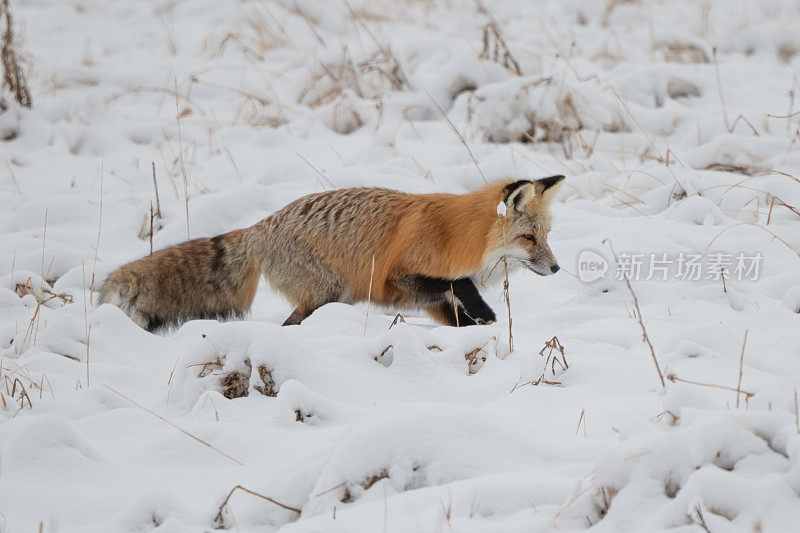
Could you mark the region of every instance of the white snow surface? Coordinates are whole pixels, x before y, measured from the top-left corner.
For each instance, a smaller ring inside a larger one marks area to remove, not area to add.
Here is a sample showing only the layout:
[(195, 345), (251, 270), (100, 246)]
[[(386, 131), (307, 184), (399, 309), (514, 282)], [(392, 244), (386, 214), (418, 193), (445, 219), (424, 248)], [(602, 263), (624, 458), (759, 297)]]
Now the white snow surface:
[[(800, 8), (791, 0), (496, 2), (416, 1), (12, 0), (18, 49), (26, 63), (34, 108), (0, 111), (0, 466), (0, 531), (205, 531), (219, 526), (244, 531), (714, 531), (795, 531), (800, 520), (800, 430), (796, 417), (800, 384), (800, 53)], [(162, 217), (154, 222), (153, 249), (250, 225), (302, 195), (335, 187), (382, 186), (413, 192), (466, 192), (487, 180), (567, 175), (554, 203), (550, 244), (563, 270), (550, 278), (519, 270), (510, 276), (513, 351), (501, 285), (482, 291), (500, 318), (493, 326), (442, 328), (417, 312), (392, 327), (393, 310), (329, 303), (299, 326), (281, 328), (291, 306), (262, 282), (250, 315), (234, 322), (196, 321), (153, 335), (142, 330), (113, 305), (96, 306), (101, 284), (111, 269), (149, 253), (150, 207), (154, 203), (154, 162)], [(761, 253), (758, 280), (641, 278), (630, 281), (667, 386), (662, 388), (631, 294), (612, 263), (605, 278), (588, 284), (577, 279), (579, 253), (590, 248), (612, 261), (611, 244), (618, 253)], [(481, 58), (487, 16), (495, 22), (522, 75), (493, 53)], [(231, 372), (250, 374), (248, 396), (227, 399), (221, 381)], [(539, 352), (554, 335), (565, 348), (567, 369)]]

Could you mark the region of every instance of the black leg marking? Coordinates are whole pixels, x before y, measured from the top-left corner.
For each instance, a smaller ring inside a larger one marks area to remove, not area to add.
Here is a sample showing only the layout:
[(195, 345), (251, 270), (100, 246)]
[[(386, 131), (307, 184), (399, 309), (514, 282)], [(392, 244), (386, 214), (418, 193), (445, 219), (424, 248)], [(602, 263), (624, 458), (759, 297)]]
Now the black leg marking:
[[(460, 305), (454, 306), (452, 300), (445, 300), (440, 304), (440, 309), (448, 325), (455, 327), (456, 326), (461, 327), (473, 325), (476, 325), (476, 321), (466, 314), (463, 307)], [(458, 319), (456, 319), (456, 308), (458, 313)]]
[(317, 309), (328, 303), (338, 302), (341, 297), (341, 293), (324, 300), (318, 304), (310, 308), (306, 311), (301, 310), (301, 308), (296, 308), (281, 326), (297, 325), (307, 318)]
[(165, 321), (160, 317), (154, 315), (149, 318), (147, 326), (145, 329), (150, 332), (153, 333), (166, 325), (166, 321)]
[(475, 323), (482, 324), (489, 324), (496, 321), (496, 316), (492, 309), (483, 299), (472, 280), (469, 278), (461, 278), (453, 282), (453, 291), (463, 307), (466, 314), (473, 319)]
[(455, 326), (455, 316), (451, 295), (456, 297), (458, 303), (459, 325), (488, 324), (496, 321), (495, 313), (483, 299), (473, 281), (469, 278), (461, 278), (453, 280), (424, 276), (414, 276), (406, 283), (412, 285), (414, 290), (425, 295), (429, 298), (436, 300), (440, 298), (446, 298), (446, 304), (450, 306), (448, 317), (452, 318)]
[(292, 314), (286, 319), (282, 325), (283, 326), (298, 325), (314, 311), (304, 312), (298, 308), (294, 310)]

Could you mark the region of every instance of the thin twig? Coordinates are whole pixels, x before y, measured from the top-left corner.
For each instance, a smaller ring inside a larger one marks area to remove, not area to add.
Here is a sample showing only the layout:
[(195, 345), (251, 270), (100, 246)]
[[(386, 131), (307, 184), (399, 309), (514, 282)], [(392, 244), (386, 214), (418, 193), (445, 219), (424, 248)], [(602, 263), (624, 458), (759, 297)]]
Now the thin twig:
[(152, 169), (152, 173), (154, 186), (156, 201), (156, 212), (158, 217), (161, 217), (161, 215), (159, 195), (156, 177), (156, 170), (154, 161), (151, 162)]
[(368, 297), (366, 314), (365, 321), (364, 331), (364, 335), (366, 335), (371, 301), (371, 297), (373, 282), (374, 273), (375, 265), (375, 257), (373, 253), (372, 257), (371, 270), (369, 287), (368, 292)]
[(86, 353), (86, 385), (88, 389), (90, 385), (89, 372), (89, 363), (90, 347), (90, 343), (91, 325), (89, 325), (87, 334)]
[(298, 514), (303, 514), (300, 509), (286, 505), (271, 498), (246, 488), (241, 485), (237, 485), (232, 488), (220, 506), (218, 514), (215, 519), (215, 522), (222, 527), (224, 524), (223, 512), (231, 497), (236, 490), (240, 490), (257, 497), (261, 498), (287, 510), (295, 512)]
[(149, 240), (150, 252), (149, 256), (153, 254), (153, 231), (154, 214), (152, 200), (150, 203), (150, 223)]
[[(669, 381), (673, 382), (681, 382), (695, 385), (721, 389), (736, 392), (738, 391), (735, 388), (723, 385), (714, 384), (694, 381), (682, 378), (673, 373), (666, 376)], [(745, 401), (747, 401), (756, 394), (754, 393), (743, 390), (738, 390), (739, 393), (745, 394)]]
[(453, 132), (464, 146), (469, 154), (475, 166), (485, 183), (489, 183), (487, 179), (480, 167), (476, 158), (462, 135), (441, 107), (428, 92), (427, 88), (423, 86), (423, 89), (428, 97), (446, 121)]
[(90, 305), (93, 305), (93, 296), (95, 279), (96, 267), (99, 249), (99, 245), (101, 233), (103, 205), (103, 189), (104, 161), (101, 157), (101, 172), (100, 195), (99, 220), (98, 221), (98, 231), (95, 249), (95, 254), (93, 264), (92, 276), (90, 286), (90, 292), (89, 296), (90, 300)]
[(200, 443), (239, 465), (243, 466), (244, 464), (231, 456), (215, 447), (209, 443), (181, 428), (172, 422), (151, 410), (143, 406), (127, 396), (119, 392), (106, 384), (104, 386), (111, 391), (139, 408), (152, 415)]
[(736, 407), (739, 408), (739, 397), (741, 389), (742, 376), (743, 372), (743, 361), (748, 333), (747, 328), (745, 331), (743, 343), (740, 358), (739, 366), (739, 370), (736, 399)]
[[(644, 325), (641, 311), (638, 303), (638, 299), (632, 287), (627, 273), (623, 273), (623, 277), (629, 290), (629, 291), (633, 298), (638, 321), (643, 334), (643, 338), (648, 346), (662, 386), (662, 390), (666, 388), (664, 377), (662, 373), (652, 344), (646, 331), (645, 325)], [(618, 257), (609, 239), (604, 239), (603, 242), (608, 242), (616, 261), (618, 262)]]
[[(335, 188), (336, 186), (318, 169), (307, 159), (301, 154), (297, 151), (297, 155), (310, 167), (326, 181), (327, 181), (330, 186)], [(324, 190), (324, 185), (323, 188)]]
[(177, 76), (174, 80), (175, 90), (175, 97), (176, 115), (179, 146), (179, 159), (181, 171), (183, 179), (185, 206), (186, 218), (187, 240), (190, 239), (189, 212), (188, 201), (188, 179), (185, 165), (182, 141), (181, 122), (181, 113), (179, 107), (179, 97), (177, 81)]
[(451, 292), (451, 296), (453, 303), (453, 307), (456, 323), (456, 327), (460, 327), (458, 314), (457, 301), (454, 294), (454, 291), (452, 281), (450, 284)]
[(721, 104), (726, 129), (730, 134), (731, 130), (726, 109), (719, 70), (717, 56), (717, 50), (715, 46), (712, 50), (712, 55), (713, 55), (716, 79), (719, 96)]

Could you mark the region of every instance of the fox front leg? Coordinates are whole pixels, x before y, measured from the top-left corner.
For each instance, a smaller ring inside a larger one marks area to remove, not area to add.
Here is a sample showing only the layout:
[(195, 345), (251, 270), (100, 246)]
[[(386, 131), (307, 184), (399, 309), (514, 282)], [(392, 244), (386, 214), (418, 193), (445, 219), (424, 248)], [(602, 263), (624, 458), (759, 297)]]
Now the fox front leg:
[(447, 324), (460, 326), (492, 323), (497, 320), (494, 312), (483, 299), (470, 278), (449, 279), (417, 275), (404, 282), (412, 287), (422, 297), (436, 303), (430, 307), (435, 309), (435, 318)]
[(461, 278), (453, 282), (453, 292), (463, 308), (465, 313), (477, 324), (490, 324), (496, 322), (496, 316), (491, 308), (482, 297), (474, 283), (470, 278)]

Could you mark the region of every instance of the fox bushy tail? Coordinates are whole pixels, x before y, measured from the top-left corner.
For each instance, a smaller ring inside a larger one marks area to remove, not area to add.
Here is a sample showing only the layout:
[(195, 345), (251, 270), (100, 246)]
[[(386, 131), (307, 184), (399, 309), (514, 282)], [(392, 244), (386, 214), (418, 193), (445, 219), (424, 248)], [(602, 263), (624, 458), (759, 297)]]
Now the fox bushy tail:
[(178, 324), (189, 319), (238, 317), (248, 311), (254, 298), (261, 273), (264, 250), (258, 246), (254, 227), (232, 231), (215, 237), (197, 239), (167, 248), (141, 259), (122, 266), (108, 277), (101, 290), (100, 303), (110, 303), (118, 306), (133, 320), (143, 328), (152, 331), (162, 326)]

